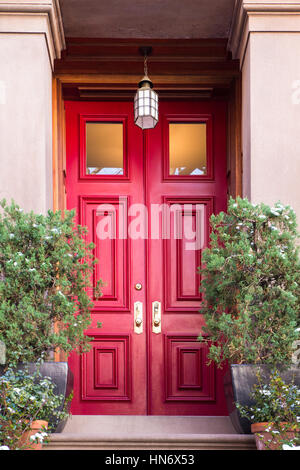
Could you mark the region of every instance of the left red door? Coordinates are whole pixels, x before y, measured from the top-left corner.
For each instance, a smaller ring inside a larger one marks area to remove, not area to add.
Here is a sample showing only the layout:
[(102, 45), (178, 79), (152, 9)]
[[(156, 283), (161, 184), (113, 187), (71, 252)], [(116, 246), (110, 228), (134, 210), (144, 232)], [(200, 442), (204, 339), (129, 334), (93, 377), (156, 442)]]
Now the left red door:
[[(131, 103), (86, 103), (66, 102), (67, 200), (67, 209), (76, 209), (77, 223), (88, 227), (88, 240), (95, 243), (95, 255), (100, 260), (94, 273), (94, 283), (100, 278), (104, 280), (103, 295), (100, 300), (94, 299), (91, 328), (86, 332), (91, 338), (92, 347), (90, 352), (81, 356), (72, 353), (69, 362), (75, 376), (72, 414), (147, 414), (146, 384), (147, 380), (146, 344), (145, 328), (137, 320), (142, 314), (140, 306), (145, 304), (145, 266), (143, 261), (145, 256), (145, 239), (125, 236), (129, 222), (127, 209), (129, 205), (142, 203), (144, 199), (143, 174), (143, 134), (133, 123)], [(103, 149), (97, 148), (97, 136), (102, 135)], [(88, 131), (91, 147), (87, 156), (87, 143)], [(99, 320), (103, 325), (102, 330), (96, 327)], [(102, 167), (96, 159), (102, 159)], [(132, 316), (132, 308), (136, 308), (136, 312)], [(110, 235), (117, 233), (116, 237)]]

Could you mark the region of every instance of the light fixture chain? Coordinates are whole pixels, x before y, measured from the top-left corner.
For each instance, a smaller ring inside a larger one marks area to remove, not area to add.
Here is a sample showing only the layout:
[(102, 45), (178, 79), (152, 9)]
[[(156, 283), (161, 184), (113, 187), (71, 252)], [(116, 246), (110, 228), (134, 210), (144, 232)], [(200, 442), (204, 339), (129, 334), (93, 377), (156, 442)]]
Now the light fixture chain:
[(147, 76), (148, 76), (148, 72), (147, 61), (147, 54), (145, 54), (144, 57), (144, 75)]

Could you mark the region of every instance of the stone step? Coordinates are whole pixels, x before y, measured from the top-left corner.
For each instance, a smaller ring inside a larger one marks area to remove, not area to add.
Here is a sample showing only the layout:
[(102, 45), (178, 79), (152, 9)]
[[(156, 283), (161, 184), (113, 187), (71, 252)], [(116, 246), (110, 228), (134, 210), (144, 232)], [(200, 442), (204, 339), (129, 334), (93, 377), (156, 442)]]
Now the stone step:
[(236, 433), (228, 417), (162, 416), (82, 416), (76, 415), (70, 417), (62, 433), (55, 433), (51, 435), (51, 440), (44, 450), (158, 450), (179, 450), (183, 449), (196, 450), (255, 450), (255, 444), (253, 435), (241, 435)]

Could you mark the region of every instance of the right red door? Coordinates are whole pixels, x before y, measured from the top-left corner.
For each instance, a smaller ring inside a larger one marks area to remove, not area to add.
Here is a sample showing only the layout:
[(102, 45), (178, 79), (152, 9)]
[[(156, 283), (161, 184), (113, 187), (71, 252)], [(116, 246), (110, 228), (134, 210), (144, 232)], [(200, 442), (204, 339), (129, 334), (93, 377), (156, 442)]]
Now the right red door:
[(227, 415), (223, 389), (223, 371), (217, 370), (214, 365), (207, 366), (207, 347), (199, 342), (197, 338), (203, 324), (203, 316), (198, 312), (201, 299), (199, 288), (201, 280), (196, 268), (201, 265), (201, 252), (209, 243), (209, 218), (212, 213), (226, 210), (227, 193), (226, 172), (226, 102), (161, 102), (160, 107), (160, 118), (156, 128), (146, 132), (144, 141), (146, 166), (145, 185), (146, 202), (148, 209), (148, 237), (146, 266), (147, 280), (148, 342), (148, 413), (172, 415)]

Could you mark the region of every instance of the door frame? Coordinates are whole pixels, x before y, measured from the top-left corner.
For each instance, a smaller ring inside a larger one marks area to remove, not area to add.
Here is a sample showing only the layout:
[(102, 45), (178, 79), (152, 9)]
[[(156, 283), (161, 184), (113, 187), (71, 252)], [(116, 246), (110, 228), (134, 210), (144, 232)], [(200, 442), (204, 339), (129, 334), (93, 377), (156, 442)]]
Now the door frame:
[[(211, 83), (211, 89), (217, 84), (226, 88), (226, 99), (228, 103), (227, 136), (227, 179), (228, 195), (233, 197), (242, 196), (242, 148), (241, 125), (241, 110), (242, 106), (241, 93), (241, 75), (235, 64), (230, 72), (222, 73), (222, 67), (216, 69), (208, 78), (205, 74), (201, 76), (189, 73), (177, 75), (150, 75), (158, 92), (163, 91), (167, 88), (171, 91), (170, 98), (175, 99), (203, 99)], [(53, 143), (52, 177), (53, 187), (53, 211), (66, 210), (66, 150), (65, 127), (64, 97), (65, 89), (71, 86), (82, 90), (88, 84), (93, 84), (94, 96), (89, 96), (94, 100), (102, 101), (103, 95), (97, 91), (109, 88), (109, 99), (120, 99), (120, 91), (128, 94), (128, 90), (132, 93), (141, 77), (135, 73), (125, 75), (117, 72), (114, 75), (110, 74), (80, 73), (68, 69), (67, 74), (63, 71), (56, 71), (53, 76), (52, 89), (53, 104), (52, 109)], [(66, 360), (62, 353), (56, 351), (54, 361), (60, 361)], [(83, 92), (82, 99), (86, 99)]]

